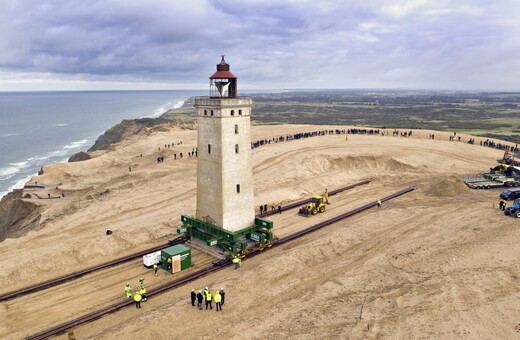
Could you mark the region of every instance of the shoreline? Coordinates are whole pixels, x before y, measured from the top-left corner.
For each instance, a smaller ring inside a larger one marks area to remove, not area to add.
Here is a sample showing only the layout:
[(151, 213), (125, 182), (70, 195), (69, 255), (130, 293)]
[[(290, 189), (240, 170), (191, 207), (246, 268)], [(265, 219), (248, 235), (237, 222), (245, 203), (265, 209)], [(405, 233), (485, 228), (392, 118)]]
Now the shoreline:
[[(173, 105), (173, 100), (156, 108), (152, 114), (136, 118), (124, 118), (118, 123), (95, 135), (90, 136), (83, 139), (69, 142), (59, 148), (52, 151), (48, 151), (41, 155), (35, 155), (16, 162), (12, 162), (8, 163), (4, 166), (0, 167), (0, 176), (6, 176), (5, 183), (12, 183), (6, 189), (0, 191), (0, 201), (8, 194), (17, 189), (23, 189), (26, 183), (34, 176), (38, 175), (38, 170), (47, 165), (58, 163), (65, 163), (75, 154), (87, 150), (93, 146), (98, 138), (107, 131), (121, 123), (123, 120), (132, 119), (142, 119), (147, 118), (154, 119), (158, 119), (170, 110), (176, 109), (181, 107), (192, 97), (190, 96), (177, 101)], [(90, 145), (86, 150), (85, 145)]]

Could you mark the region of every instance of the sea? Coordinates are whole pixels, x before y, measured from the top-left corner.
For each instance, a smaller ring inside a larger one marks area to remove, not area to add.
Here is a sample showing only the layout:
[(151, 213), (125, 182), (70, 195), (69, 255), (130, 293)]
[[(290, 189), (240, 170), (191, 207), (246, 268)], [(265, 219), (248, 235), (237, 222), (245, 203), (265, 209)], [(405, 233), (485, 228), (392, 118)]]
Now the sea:
[(66, 162), (71, 155), (80, 151), (86, 151), (93, 145), (96, 139), (108, 129), (125, 119), (152, 117), (158, 117), (169, 109), (181, 107), (186, 100), (193, 96), (207, 95), (207, 91), (199, 90), (166, 90), (164, 91), (107, 91), (55, 92), (0, 92), (0, 198), (13, 189), (20, 188), (36, 174), (43, 165), (60, 162)]

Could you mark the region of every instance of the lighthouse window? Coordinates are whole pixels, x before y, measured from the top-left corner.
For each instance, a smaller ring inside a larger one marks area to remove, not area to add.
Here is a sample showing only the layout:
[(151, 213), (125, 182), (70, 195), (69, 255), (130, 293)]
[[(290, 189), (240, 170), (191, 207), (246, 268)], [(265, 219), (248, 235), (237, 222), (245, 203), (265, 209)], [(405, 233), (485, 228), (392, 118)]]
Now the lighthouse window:
[(234, 116), (234, 110), (231, 110), (231, 116)]
[(207, 110), (204, 110), (204, 114), (206, 117), (207, 113)]
[(238, 155), (239, 151), (239, 146), (237, 143), (235, 146), (235, 153), (237, 153)]
[(235, 127), (235, 134), (238, 134), (238, 124), (236, 124)]
[(208, 153), (211, 153), (211, 144), (208, 144)]
[(211, 116), (215, 115), (214, 114), (214, 111), (212, 109), (211, 111)]
[(241, 117), (242, 113), (242, 110), (239, 110), (239, 114)]
[(237, 193), (240, 193), (240, 184), (237, 184), (236, 187)]

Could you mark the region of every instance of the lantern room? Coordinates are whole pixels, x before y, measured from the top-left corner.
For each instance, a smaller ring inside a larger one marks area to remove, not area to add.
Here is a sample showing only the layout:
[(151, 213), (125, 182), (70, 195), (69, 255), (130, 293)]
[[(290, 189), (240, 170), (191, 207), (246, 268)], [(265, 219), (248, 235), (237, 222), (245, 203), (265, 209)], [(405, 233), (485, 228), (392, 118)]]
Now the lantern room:
[(219, 64), (217, 64), (217, 71), (210, 78), (210, 98), (237, 98), (237, 77), (230, 72), (230, 67), (228, 63), (224, 60), (224, 55), (221, 55), (222, 58)]

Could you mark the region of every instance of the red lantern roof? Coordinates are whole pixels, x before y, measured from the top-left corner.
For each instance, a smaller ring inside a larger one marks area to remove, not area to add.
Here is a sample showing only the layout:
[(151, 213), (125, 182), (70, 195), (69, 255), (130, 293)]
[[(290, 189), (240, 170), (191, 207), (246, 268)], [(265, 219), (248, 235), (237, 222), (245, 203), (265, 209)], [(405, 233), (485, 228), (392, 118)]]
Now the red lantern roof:
[(213, 74), (210, 78), (211, 79), (224, 78), (232, 78), (236, 79), (237, 77), (229, 71), (230, 67), (228, 63), (224, 60), (224, 55), (222, 55), (222, 59), (220, 63), (218, 64), (217, 65), (217, 72)]

